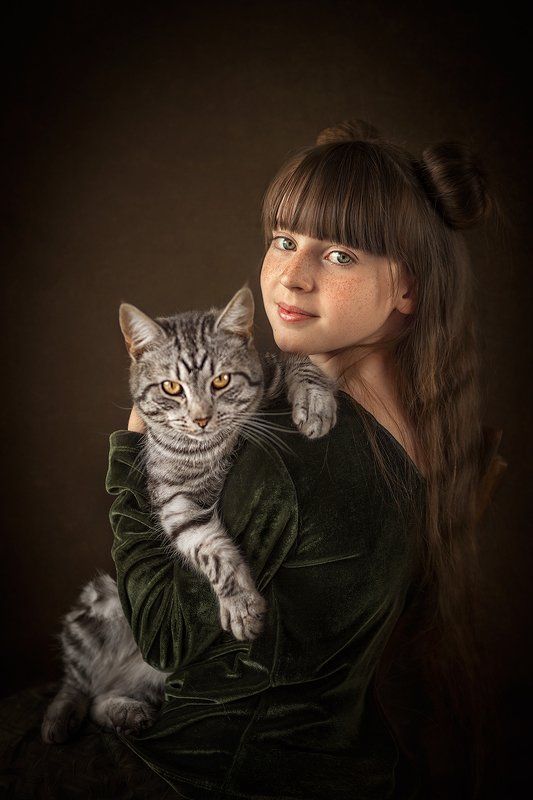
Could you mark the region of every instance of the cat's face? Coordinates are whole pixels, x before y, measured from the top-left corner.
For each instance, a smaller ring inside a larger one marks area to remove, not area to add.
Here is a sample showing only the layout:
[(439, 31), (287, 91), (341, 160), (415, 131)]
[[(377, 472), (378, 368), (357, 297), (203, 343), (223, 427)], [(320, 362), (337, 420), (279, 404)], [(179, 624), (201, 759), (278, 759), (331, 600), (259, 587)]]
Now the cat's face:
[(147, 426), (162, 435), (184, 436), (197, 441), (228, 434), (243, 424), (243, 415), (254, 411), (261, 401), (263, 390), (263, 374), (260, 359), (252, 341), (254, 302), (251, 290), (245, 285), (235, 295), (223, 310), (212, 308), (205, 312), (193, 311), (153, 319), (128, 303), (120, 306), (120, 323), (131, 358), (130, 387), (132, 398)]

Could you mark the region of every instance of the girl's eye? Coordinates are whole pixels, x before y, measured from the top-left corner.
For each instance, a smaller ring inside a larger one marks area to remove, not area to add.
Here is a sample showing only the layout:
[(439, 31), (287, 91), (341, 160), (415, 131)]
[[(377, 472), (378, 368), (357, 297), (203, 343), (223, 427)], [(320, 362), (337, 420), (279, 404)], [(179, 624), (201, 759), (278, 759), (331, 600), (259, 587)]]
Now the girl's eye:
[(162, 382), (161, 386), (164, 392), (172, 396), (175, 396), (181, 393), (182, 387), (180, 383), (173, 381), (167, 380)]
[[(328, 255), (336, 254), (340, 260), (336, 260), (331, 262), (340, 266), (347, 266), (352, 263), (356, 263), (356, 259), (346, 253), (342, 251), (333, 251)], [(281, 240), (281, 249), (288, 251), (292, 251), (294, 247), (288, 247), (284, 246), (284, 242), (294, 246), (294, 242), (285, 236), (274, 236), (271, 241)]]
[(224, 388), (229, 384), (230, 380), (230, 375), (226, 373), (217, 376), (213, 379), (212, 384), (215, 389), (220, 389)]
[(353, 261), (352, 257), (348, 255), (348, 254), (341, 251), (332, 251), (331, 255), (336, 254), (341, 257), (342, 260), (332, 262), (341, 265), (347, 265), (351, 262)]
[[(282, 243), (285, 242), (289, 242), (290, 244), (294, 244), (291, 240), (284, 236), (274, 236), (271, 241), (282, 240)], [(283, 244), (282, 245), (281, 249), (287, 250), (292, 248), (287, 248), (283, 246)]]

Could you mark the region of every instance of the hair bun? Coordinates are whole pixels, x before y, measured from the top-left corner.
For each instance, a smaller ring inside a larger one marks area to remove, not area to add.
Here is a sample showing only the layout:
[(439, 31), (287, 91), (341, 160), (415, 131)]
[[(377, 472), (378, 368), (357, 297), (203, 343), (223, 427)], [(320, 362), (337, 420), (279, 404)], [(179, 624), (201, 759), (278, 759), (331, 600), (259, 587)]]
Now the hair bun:
[(318, 135), (316, 141), (316, 145), (347, 141), (378, 141), (381, 137), (376, 127), (371, 124), (359, 119), (353, 120), (345, 120), (333, 126), (323, 129)]
[(433, 201), (438, 211), (451, 228), (462, 229), (471, 227), (487, 215), (492, 205), (491, 197), (487, 187), (486, 174), (476, 155), (465, 145), (459, 142), (447, 141), (430, 146), (423, 151), (422, 160), (419, 165), (419, 174), (427, 193)]

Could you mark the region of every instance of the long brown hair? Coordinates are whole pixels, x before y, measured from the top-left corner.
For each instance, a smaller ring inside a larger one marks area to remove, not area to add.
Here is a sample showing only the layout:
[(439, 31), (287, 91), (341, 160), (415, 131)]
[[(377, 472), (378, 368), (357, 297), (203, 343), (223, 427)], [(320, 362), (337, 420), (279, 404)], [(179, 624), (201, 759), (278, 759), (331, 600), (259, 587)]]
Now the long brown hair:
[(362, 415), (377, 461), (388, 484), (411, 501), (416, 519), (416, 543), (418, 623), (416, 642), (428, 691), (455, 715), (472, 750), (474, 796), (479, 783), (482, 752), (483, 711), (486, 706), (479, 653), (472, 623), (479, 584), (478, 548), (476, 537), (476, 497), (480, 479), (482, 451), (481, 396), (476, 325), (475, 280), (462, 230), (501, 210), (487, 186), (486, 174), (474, 152), (459, 142), (443, 142), (426, 148), (417, 159), (407, 149), (381, 137), (376, 128), (360, 120), (343, 122), (320, 133), (315, 143), (292, 152), (268, 186), (263, 199), (262, 218), (266, 249), (270, 244), (273, 230), (278, 228), (345, 245), (375, 255), (388, 257), (393, 293), (397, 286), (392, 263), (407, 269), (415, 284), (416, 308), (399, 334), (373, 346), (390, 350), (396, 367), (398, 399), (414, 433), (425, 478), (425, 505), (421, 510), (408, 483), (399, 486), (382, 453), (373, 429)]

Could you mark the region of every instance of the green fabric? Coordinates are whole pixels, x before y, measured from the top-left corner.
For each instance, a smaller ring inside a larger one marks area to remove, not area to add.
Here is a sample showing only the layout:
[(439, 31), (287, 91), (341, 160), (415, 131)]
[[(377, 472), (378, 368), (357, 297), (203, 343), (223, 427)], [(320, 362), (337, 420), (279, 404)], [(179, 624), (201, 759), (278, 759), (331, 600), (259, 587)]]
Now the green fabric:
[(208, 798), (284, 799), (382, 800), (393, 796), (399, 749), (376, 704), (372, 690), (372, 678), (385, 643), (403, 607), (411, 580), (410, 521), (396, 508), (377, 467), (359, 413), (365, 413), (376, 428), (390, 464), (398, 475), (408, 475), (416, 492), (424, 481), (405, 452), (391, 435), (345, 393), (339, 392), (338, 422), (330, 434), (318, 440), (309, 440), (295, 429), (285, 400), (270, 405), (276, 425), (283, 425), (276, 448), (241, 439), (221, 497), (220, 514), (226, 529), (245, 553), (257, 585), (270, 606), (265, 631), (255, 642), (239, 642), (219, 627), (218, 604), (207, 579), (167, 556), (154, 531), (156, 522), (150, 510), (140, 456), (141, 434), (121, 430), (111, 434), (106, 489), (116, 497), (109, 512), (114, 538), (112, 548), (121, 603), (144, 659), (157, 669), (170, 670), (160, 719), (139, 736), (118, 736), (183, 797), (198, 800)]

